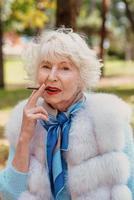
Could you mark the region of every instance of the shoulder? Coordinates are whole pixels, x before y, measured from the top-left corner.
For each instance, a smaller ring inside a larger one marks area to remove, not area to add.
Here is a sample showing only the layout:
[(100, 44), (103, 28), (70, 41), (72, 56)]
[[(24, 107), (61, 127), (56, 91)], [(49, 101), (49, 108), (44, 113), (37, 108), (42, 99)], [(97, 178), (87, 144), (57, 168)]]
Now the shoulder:
[(128, 104), (123, 100), (117, 96), (113, 94), (101, 93), (92, 93), (88, 94), (85, 94), (87, 99), (87, 105), (88, 109), (89, 109), (94, 113), (100, 116), (100, 117), (104, 116), (109, 117), (113, 116), (114, 119), (114, 117), (127, 121), (125, 122), (130, 122), (132, 113), (132, 110)]

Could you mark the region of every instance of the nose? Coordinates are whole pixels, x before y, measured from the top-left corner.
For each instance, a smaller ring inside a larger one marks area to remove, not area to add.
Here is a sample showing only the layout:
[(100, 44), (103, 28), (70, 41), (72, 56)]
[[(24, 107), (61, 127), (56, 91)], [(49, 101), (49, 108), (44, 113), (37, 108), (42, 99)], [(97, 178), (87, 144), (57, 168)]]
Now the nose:
[(53, 66), (49, 72), (48, 77), (48, 81), (54, 82), (52, 81), (57, 81), (57, 70), (56, 66)]

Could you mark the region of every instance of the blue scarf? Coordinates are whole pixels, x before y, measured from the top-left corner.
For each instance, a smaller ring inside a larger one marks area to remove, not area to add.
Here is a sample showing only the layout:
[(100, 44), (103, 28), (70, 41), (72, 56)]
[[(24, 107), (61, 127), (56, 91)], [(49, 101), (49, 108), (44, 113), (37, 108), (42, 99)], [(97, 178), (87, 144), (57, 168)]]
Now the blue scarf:
[(62, 154), (64, 150), (65, 151), (68, 151), (69, 132), (71, 125), (72, 118), (76, 115), (76, 114), (84, 105), (84, 100), (82, 100), (72, 105), (67, 111), (68, 112), (59, 112), (56, 117), (51, 115), (49, 115), (49, 121), (44, 121), (42, 120), (40, 121), (42, 125), (47, 131), (46, 154), (47, 152), (47, 163), (49, 178), (50, 179), (51, 189), (53, 196), (54, 196), (56, 200), (58, 196), (63, 189), (65, 185), (65, 172), (66, 164)]

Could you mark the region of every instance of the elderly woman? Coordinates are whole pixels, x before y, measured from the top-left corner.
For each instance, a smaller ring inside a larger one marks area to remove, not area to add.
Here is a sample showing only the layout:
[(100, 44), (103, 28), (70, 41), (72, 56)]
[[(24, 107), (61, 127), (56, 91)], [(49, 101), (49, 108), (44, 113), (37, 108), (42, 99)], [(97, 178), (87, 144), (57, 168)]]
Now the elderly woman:
[[(100, 75), (100, 64), (94, 53), (87, 45), (83, 38), (70, 29), (60, 28), (59, 30), (43, 33), (39, 40), (34, 43), (31, 48), (27, 50), (30, 61), (27, 61), (27, 72), (35, 87), (31, 95), (28, 99), (21, 102), (15, 107), (6, 128), (6, 134), (10, 143), (10, 151), (7, 166), (0, 174), (0, 192), (2, 200), (49, 200), (53, 199), (60, 200), (130, 200), (134, 197), (134, 148), (132, 134), (132, 130), (130, 124), (131, 111), (128, 105), (120, 99), (114, 95), (91, 92), (92, 87), (96, 85)], [(89, 94), (84, 92), (89, 89)]]

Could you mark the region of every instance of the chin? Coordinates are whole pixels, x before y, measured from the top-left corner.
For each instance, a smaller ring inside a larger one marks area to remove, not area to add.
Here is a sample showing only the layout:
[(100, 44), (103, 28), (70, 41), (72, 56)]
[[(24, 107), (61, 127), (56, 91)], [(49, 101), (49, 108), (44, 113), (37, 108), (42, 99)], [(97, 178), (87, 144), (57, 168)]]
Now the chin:
[(54, 97), (47, 97), (45, 96), (44, 98), (45, 102), (52, 105), (53, 104), (57, 104), (61, 102), (62, 100), (58, 98)]

